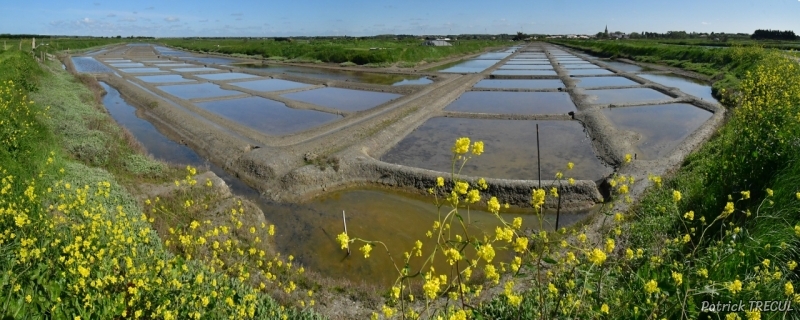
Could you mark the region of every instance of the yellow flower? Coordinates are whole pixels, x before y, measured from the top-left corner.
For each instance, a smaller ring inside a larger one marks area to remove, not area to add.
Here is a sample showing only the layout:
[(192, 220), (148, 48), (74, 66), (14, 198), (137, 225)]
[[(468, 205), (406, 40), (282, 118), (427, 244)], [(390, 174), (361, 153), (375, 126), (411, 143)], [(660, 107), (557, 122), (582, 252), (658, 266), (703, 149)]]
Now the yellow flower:
[(477, 182), (478, 187), (482, 190), (484, 190), (488, 189), (488, 184), (487, 184), (485, 179), (483, 178), (479, 178)]
[(792, 271), (796, 268), (798, 264), (794, 260), (787, 262), (787, 265), (790, 271)]
[(774, 192), (773, 191), (772, 189), (768, 188), (767, 187), (766, 192), (768, 197), (772, 197)]
[(609, 306), (607, 304), (603, 303), (600, 309), (601, 313), (608, 314), (609, 312)]
[(626, 163), (630, 163), (632, 159), (632, 158), (631, 154), (625, 154), (625, 157), (624, 162)]
[(492, 196), (490, 199), (487, 203), (488, 209), (490, 212), (495, 213), (495, 214), (499, 212), (500, 206), (499, 202), (496, 197)]
[(727, 202), (727, 203), (722, 213), (722, 218), (724, 218), (730, 215), (734, 210), (734, 206), (733, 202)]
[(589, 254), (588, 252), (588, 257), (587, 257), (589, 261), (598, 266), (602, 265), (606, 259), (607, 258), (606, 254), (602, 251), (596, 248), (594, 248)]
[(452, 148), (452, 152), (459, 155), (467, 153), (468, 150), (470, 145), (470, 139), (466, 137), (462, 137), (457, 139), (453, 147)]
[(481, 141), (476, 141), (473, 145), (472, 153), (475, 155), (481, 155), (484, 151), (484, 143)]
[(543, 189), (533, 189), (531, 197), (531, 203), (534, 207), (538, 209), (539, 208), (544, 204), (545, 198), (545, 190)]
[(574, 163), (572, 162), (568, 162), (567, 167), (568, 171), (569, 170), (573, 169), (574, 165)]
[(622, 213), (618, 212), (615, 214), (614, 220), (617, 222), (622, 222), (624, 219), (624, 215)]
[(568, 181), (568, 182), (570, 185), (574, 185), (575, 184), (575, 180), (573, 178), (569, 178)]
[(31, 295), (26, 295), (25, 300), (27, 303), (31, 303), (32, 301), (32, 299)]
[(372, 247), (370, 244), (366, 244), (359, 249), (359, 250), (363, 252), (364, 253), (364, 257), (367, 258), (369, 257), (369, 254), (372, 249)]
[(626, 259), (630, 260), (633, 259), (634, 255), (633, 249), (627, 248), (625, 253)]
[(646, 293), (651, 294), (659, 291), (658, 284), (655, 280), (651, 280), (644, 285), (644, 289)]
[(799, 201), (800, 199), (800, 192), (797, 192), (796, 195), (796, 197)]
[(514, 250), (519, 253), (521, 253), (527, 250), (528, 244), (528, 238), (526, 237), (518, 237), (515, 242), (514, 245)]
[(563, 173), (559, 171), (559, 172), (556, 173), (555, 177), (557, 180), (561, 180), (563, 177)]
[(794, 294), (794, 290), (793, 286), (791, 282), (786, 282), (785, 286), (784, 287), (784, 291), (785, 295), (790, 296)]
[(512, 226), (515, 229), (520, 229), (522, 225), (522, 221), (523, 222), (521, 217), (516, 217), (513, 219)]
[(738, 314), (734, 313), (728, 313), (725, 318), (725, 320), (739, 320), (741, 319)]
[(753, 311), (745, 311), (746, 316), (748, 320), (760, 320), (761, 318), (760, 310), (756, 309), (751, 310)]
[(672, 277), (678, 287), (679, 286), (682, 284), (682, 274), (677, 272), (672, 271)]
[(270, 225), (268, 231), (268, 233), (270, 236), (274, 236), (275, 230), (274, 225)]
[(694, 212), (692, 211), (690, 211), (684, 214), (684, 218), (690, 221), (692, 221), (694, 218)]
[(458, 181), (460, 182), (456, 182), (455, 188), (454, 188), (457, 193), (462, 195), (467, 193), (467, 190), (469, 186), (470, 185), (466, 182)]
[(626, 185), (621, 185), (618, 189), (618, 193), (621, 194), (627, 194), (629, 191), (628, 185), (624, 184)]
[(750, 191), (742, 191), (741, 194), (743, 199), (749, 199), (750, 197)]
[(704, 278), (707, 278), (708, 276), (708, 270), (706, 268), (702, 268), (697, 271), (697, 273), (698, 275)]
[(727, 289), (734, 295), (742, 290), (742, 283), (739, 279), (736, 280), (732, 282), (727, 285)]
[(439, 187), (443, 187), (444, 185), (444, 181), (443, 177), (437, 177), (436, 180), (436, 186)]
[(610, 253), (614, 250), (615, 246), (615, 241), (612, 239), (608, 238), (606, 239), (605, 248), (606, 252)]
[(681, 192), (677, 190), (673, 190), (673, 200), (674, 202), (678, 202), (680, 201), (682, 197)]
[(555, 198), (559, 197), (558, 196), (558, 189), (556, 187), (552, 187), (550, 191), (551, 195)]
[(482, 258), (487, 262), (491, 262), (491, 261), (495, 255), (495, 252), (491, 244), (486, 244), (482, 245), (478, 250), (478, 257)]
[(349, 238), (347, 234), (346, 233), (342, 233), (337, 236), (337, 240), (340, 244), (341, 245), (341, 249), (347, 249), (349, 241)]

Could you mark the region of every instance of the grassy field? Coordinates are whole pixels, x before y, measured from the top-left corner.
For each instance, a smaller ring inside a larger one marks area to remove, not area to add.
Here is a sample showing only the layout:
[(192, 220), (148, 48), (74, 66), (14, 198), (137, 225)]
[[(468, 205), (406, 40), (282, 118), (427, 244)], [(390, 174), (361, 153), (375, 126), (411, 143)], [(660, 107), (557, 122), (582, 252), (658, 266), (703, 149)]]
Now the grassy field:
[(400, 41), (384, 40), (362, 40), (350, 38), (335, 40), (331, 39), (288, 42), (271, 40), (211, 39), (200, 40), (170, 39), (161, 40), (164, 44), (180, 48), (205, 52), (215, 52), (227, 54), (254, 56), (277, 60), (290, 60), (302, 62), (351, 63), (359, 65), (387, 65), (396, 63), (400, 66), (411, 66), (420, 62), (435, 62), (453, 56), (479, 52), (489, 47), (499, 47), (511, 45), (506, 41), (495, 41), (473, 40), (454, 41), (452, 47), (435, 47), (421, 46), (422, 40), (404, 40)]

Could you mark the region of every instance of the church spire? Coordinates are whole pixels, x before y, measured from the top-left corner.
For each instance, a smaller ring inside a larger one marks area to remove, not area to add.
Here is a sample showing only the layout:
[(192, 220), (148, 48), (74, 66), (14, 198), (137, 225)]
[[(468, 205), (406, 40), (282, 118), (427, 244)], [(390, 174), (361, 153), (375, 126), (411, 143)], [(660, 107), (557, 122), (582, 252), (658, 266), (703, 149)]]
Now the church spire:
[(608, 36), (608, 29), (606, 24), (605, 31), (605, 35)]

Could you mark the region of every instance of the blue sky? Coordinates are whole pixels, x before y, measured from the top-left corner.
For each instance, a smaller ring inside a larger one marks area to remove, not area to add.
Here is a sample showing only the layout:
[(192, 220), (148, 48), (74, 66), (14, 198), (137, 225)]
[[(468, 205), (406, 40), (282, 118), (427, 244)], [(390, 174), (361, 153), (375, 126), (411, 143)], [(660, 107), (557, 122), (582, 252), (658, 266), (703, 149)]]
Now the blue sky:
[(512, 33), (516, 32), (558, 34), (594, 34), (608, 25), (610, 31), (637, 32), (646, 31), (663, 32), (674, 30), (705, 32), (738, 32), (751, 33), (758, 28), (800, 31), (800, 0), (727, 1), (711, 0), (674, 0), (670, 1), (630, 0), (583, 1), (577, 0), (526, 1), (418, 0), (395, 1), (381, 0), (330, 1), (284, 0), (250, 1), (187, 1), (181, 0), (91, 1), (35, 0), (26, 1), (0, 0), (0, 33), (25, 33), (65, 35), (122, 36), (138, 35), (162, 37), (181, 36), (265, 36), (342, 35), (359, 36), (389, 33), (408, 34)]

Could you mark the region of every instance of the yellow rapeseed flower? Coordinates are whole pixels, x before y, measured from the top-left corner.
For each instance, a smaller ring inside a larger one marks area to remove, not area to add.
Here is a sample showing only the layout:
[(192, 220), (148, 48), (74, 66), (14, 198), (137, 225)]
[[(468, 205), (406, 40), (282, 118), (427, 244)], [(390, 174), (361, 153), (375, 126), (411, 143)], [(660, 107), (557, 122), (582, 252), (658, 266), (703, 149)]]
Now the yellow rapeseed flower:
[(475, 155), (481, 155), (484, 151), (484, 145), (483, 141), (477, 141), (473, 143), (472, 153)]
[(533, 189), (532, 192), (531, 199), (531, 203), (534, 208), (539, 208), (544, 204), (545, 200), (545, 190), (543, 189)]
[(742, 290), (742, 282), (738, 279), (730, 283), (726, 286), (729, 291), (731, 291), (731, 293), (735, 295), (736, 294)]
[(679, 286), (682, 284), (682, 274), (677, 272), (672, 271), (672, 277), (675, 282), (676, 285)]
[(436, 180), (436, 186), (439, 187), (443, 187), (444, 185), (444, 181), (443, 177), (437, 177)]
[(575, 180), (573, 178), (569, 178), (568, 181), (568, 182), (570, 185), (574, 185), (575, 184)]
[(749, 199), (750, 197), (750, 191), (743, 191), (741, 192), (742, 198), (743, 199)]
[(609, 306), (607, 304), (603, 303), (600, 309), (601, 313), (608, 314), (609, 312)]
[(268, 231), (268, 233), (270, 236), (274, 236), (275, 230), (274, 225), (270, 225)]
[(493, 213), (498, 213), (500, 208), (500, 204), (496, 197), (492, 196), (490, 199), (487, 203), (488, 210)]
[(457, 139), (453, 147), (452, 146), (452, 151), (453, 153), (461, 155), (467, 153), (470, 145), (470, 139), (467, 137), (462, 137)]
[(791, 296), (794, 294), (794, 290), (793, 286), (791, 282), (786, 282), (785, 286), (784, 287), (784, 291), (785, 295), (790, 296)]
[(612, 239), (608, 238), (606, 239), (605, 248), (606, 252), (610, 253), (613, 252), (613, 251), (615, 247), (615, 241)]
[(632, 161), (632, 157), (631, 154), (625, 154), (625, 157), (624, 162), (626, 163), (630, 163)]
[(364, 253), (364, 257), (367, 258), (369, 257), (369, 254), (372, 249), (372, 247), (370, 244), (366, 244), (359, 249), (359, 250), (363, 252)]
[(594, 248), (591, 252), (587, 254), (587, 257), (589, 261), (598, 266), (602, 265), (605, 261), (607, 257), (605, 253), (601, 250), (597, 248)]
[(644, 285), (644, 289), (647, 294), (650, 294), (658, 292), (660, 290), (658, 287), (658, 283), (654, 279), (649, 281)]
[(690, 221), (692, 221), (694, 218), (694, 212), (692, 211), (690, 211), (684, 214), (684, 218)]
[(512, 222), (512, 227), (515, 229), (520, 229), (522, 225), (522, 218), (520, 217), (515, 217)]
[(573, 169), (574, 165), (574, 163), (572, 162), (568, 162), (567, 167), (568, 171), (569, 170)]
[(673, 201), (675, 202), (679, 202), (682, 198), (681, 192), (677, 190), (673, 190)]
[(727, 202), (727, 203), (722, 213), (722, 218), (724, 218), (730, 215), (734, 210), (734, 206), (733, 202)]
[(341, 249), (347, 249), (349, 241), (350, 241), (348, 236), (346, 233), (342, 233), (337, 236), (337, 240), (340, 244), (341, 245)]

